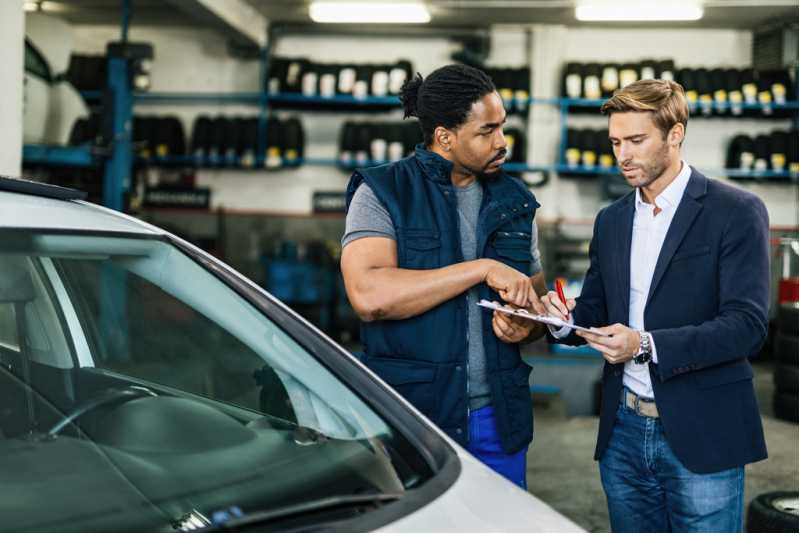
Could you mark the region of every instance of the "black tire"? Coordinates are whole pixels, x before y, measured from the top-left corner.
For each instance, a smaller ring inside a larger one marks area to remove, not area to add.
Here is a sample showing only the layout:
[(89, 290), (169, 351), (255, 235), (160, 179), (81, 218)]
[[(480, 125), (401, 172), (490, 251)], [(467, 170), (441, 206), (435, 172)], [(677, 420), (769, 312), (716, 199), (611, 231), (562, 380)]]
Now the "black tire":
[[(795, 129), (790, 132), (788, 155), (788, 168), (794, 172), (799, 172), (796, 170), (799, 165), (799, 129)], [(796, 322), (797, 328), (799, 328), (799, 318)]]
[(770, 163), (772, 170), (777, 171), (787, 171), (789, 136), (788, 132), (783, 130), (773, 131), (771, 135), (772, 150), (771, 154)]
[(663, 60), (658, 62), (657, 71), (657, 78), (660, 79), (674, 80), (675, 74), (675, 62), (672, 60)]
[(799, 394), (799, 365), (785, 364), (778, 363), (775, 367), (774, 374), (774, 380), (776, 387), (777, 393), (784, 393)]
[(755, 137), (754, 143), (755, 151), (755, 168), (765, 169), (770, 168), (771, 150), (771, 135), (762, 134)]
[(778, 311), (778, 331), (783, 334), (789, 334), (799, 336), (799, 304), (794, 304), (787, 303), (780, 305)]
[(565, 98), (582, 98), (583, 76), (583, 69), (581, 64), (577, 63), (567, 63), (564, 69), (562, 80), (561, 96)]
[[(732, 140), (727, 151), (726, 168), (742, 170), (750, 170), (754, 157), (754, 142), (752, 138), (746, 135), (737, 135)], [(740, 179), (740, 176), (736, 176), (736, 179)]]
[(304, 157), (305, 139), (305, 134), (301, 123), (299, 119), (295, 117), (291, 117), (284, 122), (283, 127), (282, 150), (285, 160), (285, 164), (290, 165), (299, 165)]
[(749, 506), (747, 520), (747, 533), (789, 533), (799, 531), (799, 491), (785, 491), (783, 492), (774, 492), (762, 494), (753, 499)]
[(780, 363), (799, 367), (799, 336), (790, 335), (781, 332), (776, 335), (775, 348), (775, 353), (777, 361)]

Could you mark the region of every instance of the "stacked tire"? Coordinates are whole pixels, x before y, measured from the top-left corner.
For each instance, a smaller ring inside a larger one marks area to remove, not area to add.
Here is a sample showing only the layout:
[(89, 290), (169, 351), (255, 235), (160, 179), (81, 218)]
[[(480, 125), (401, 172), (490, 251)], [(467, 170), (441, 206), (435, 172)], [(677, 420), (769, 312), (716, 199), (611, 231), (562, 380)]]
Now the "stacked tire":
[(73, 54), (72, 53), (66, 75), (67, 80), (79, 91), (102, 91), (107, 85), (107, 58), (103, 55), (95, 55)]
[(774, 400), (774, 412), (776, 417), (785, 420), (799, 423), (799, 303), (782, 303), (778, 311), (778, 332), (776, 336), (774, 349), (777, 361), (774, 372), (775, 391)]
[[(631, 83), (640, 79), (666, 79), (673, 80), (675, 76), (675, 70), (674, 61), (669, 59), (662, 60), (645, 60), (638, 63), (582, 63), (570, 62), (565, 65), (561, 82), (561, 94), (563, 98), (596, 100), (610, 97), (615, 90), (625, 87)], [(591, 112), (596, 113), (596, 107), (574, 107), (572, 111), (577, 112)]]
[(500, 95), (505, 103), (505, 107), (509, 113), (514, 113), (523, 114), (527, 112), (530, 95), (531, 72), (529, 68), (486, 68), (485, 71), (493, 81)]
[(747, 516), (747, 533), (791, 533), (799, 531), (799, 491), (780, 491), (761, 494), (754, 498), (749, 506)]
[(402, 60), (389, 64), (348, 64), (344, 63), (332, 64), (317, 63), (304, 58), (275, 57), (271, 59), (270, 68), (266, 84), (269, 94), (284, 93), (298, 93), (308, 97), (318, 97), (331, 98), (342, 95), (363, 98), (370, 96), (394, 96), (398, 95), (404, 82), (413, 75), (413, 67), (410, 61)]
[(407, 120), (400, 122), (345, 122), (340, 130), (338, 156), (340, 166), (348, 169), (357, 167), (397, 161), (413, 153), (417, 144), (422, 142), (422, 136), (418, 121)]
[(729, 177), (733, 179), (758, 179), (757, 173), (766, 171), (783, 172), (788, 174), (783, 177), (772, 178), (778, 180), (786, 180), (799, 177), (799, 130), (786, 131), (778, 130), (768, 134), (763, 134), (753, 137), (746, 135), (738, 135), (733, 138), (728, 146), (726, 157), (726, 168), (736, 170), (741, 172)]
[(568, 169), (587, 171), (609, 171), (616, 167), (616, 162), (608, 136), (608, 129), (597, 130), (588, 128), (584, 129), (571, 129), (567, 129), (566, 151), (564, 164), (567, 169), (561, 173), (561, 177), (590, 177), (595, 178), (597, 174), (570, 173)]
[[(295, 117), (284, 120), (269, 118), (262, 133), (258, 117), (234, 117), (201, 115), (195, 120), (191, 142), (191, 156), (196, 166), (244, 168), (264, 168), (273, 169), (299, 166), (304, 156), (305, 137), (301, 122)], [(260, 153), (261, 146), (265, 152)]]
[[(788, 117), (791, 110), (775, 109), (774, 104), (786, 104), (789, 100), (789, 95), (793, 95), (793, 82), (788, 71), (784, 69), (774, 70), (766, 70), (723, 68), (684, 68), (677, 71), (676, 81), (682, 85), (685, 91), (691, 114), (708, 117), (716, 116), (751, 117)], [(745, 109), (743, 104), (760, 104), (760, 108)]]

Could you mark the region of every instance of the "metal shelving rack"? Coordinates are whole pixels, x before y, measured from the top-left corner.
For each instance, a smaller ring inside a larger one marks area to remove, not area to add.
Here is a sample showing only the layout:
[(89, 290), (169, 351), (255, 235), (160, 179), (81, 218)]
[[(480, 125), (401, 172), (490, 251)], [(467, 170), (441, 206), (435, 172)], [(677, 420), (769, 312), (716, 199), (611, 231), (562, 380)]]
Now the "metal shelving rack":
[[(205, 103), (251, 105), (259, 108), (259, 140), (258, 153), (263, 154), (266, 147), (266, 122), (270, 109), (302, 110), (347, 111), (385, 111), (401, 107), (397, 96), (356, 98), (352, 96), (337, 95), (333, 97), (307, 96), (296, 93), (269, 94), (267, 84), (269, 65), (269, 46), (261, 50), (261, 90), (257, 92), (218, 93), (174, 92), (138, 93), (132, 92), (129, 85), (128, 64), (124, 58), (109, 57), (107, 95), (110, 99), (113, 128), (109, 151), (101, 153), (89, 146), (61, 147), (26, 145), (23, 152), (24, 162), (36, 164), (87, 167), (104, 165), (104, 205), (122, 211), (124, 194), (130, 189), (130, 178), (135, 160), (132, 151), (132, 123), (133, 107), (137, 104), (161, 104), (172, 105)], [(555, 164), (537, 165), (509, 163), (504, 166), (507, 171), (515, 173), (542, 173), (545, 179), (551, 173), (609, 177), (619, 175), (617, 169), (566, 165), (568, 117), (573, 107), (600, 107), (604, 100), (532, 97), (523, 102), (506, 101), (506, 107), (517, 104), (558, 106), (560, 113), (561, 140), (558, 160)], [(760, 171), (742, 171), (738, 169), (720, 169), (712, 172), (733, 177), (778, 178), (797, 178), (788, 172)], [(174, 156), (154, 159), (154, 164), (168, 166), (199, 166), (193, 156)], [(794, 110), (794, 127), (799, 127), (799, 75), (797, 75), (797, 93), (794, 100), (784, 104), (769, 104), (775, 110)], [(293, 166), (300, 164), (349, 168), (334, 158), (307, 158), (296, 161)], [(131, 14), (130, 0), (124, 0), (121, 27), (121, 41), (126, 44)], [(98, 100), (103, 96), (99, 91), (82, 93), (86, 101)], [(209, 168), (242, 168), (268, 170), (262, 167), (245, 167), (235, 164), (214, 166)], [(743, 104), (744, 109), (763, 109), (762, 104)], [(365, 165), (384, 163), (375, 161)]]

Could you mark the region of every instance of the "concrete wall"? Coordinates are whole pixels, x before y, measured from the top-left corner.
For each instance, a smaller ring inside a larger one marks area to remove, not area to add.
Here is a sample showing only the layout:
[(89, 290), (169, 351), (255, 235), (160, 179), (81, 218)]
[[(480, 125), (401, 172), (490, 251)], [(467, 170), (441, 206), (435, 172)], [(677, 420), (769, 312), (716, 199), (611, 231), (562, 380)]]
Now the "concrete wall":
[(22, 0), (5, 0), (0, 3), (0, 85), (3, 89), (0, 101), (0, 175), (20, 176), (21, 169), (23, 104), (24, 13)]

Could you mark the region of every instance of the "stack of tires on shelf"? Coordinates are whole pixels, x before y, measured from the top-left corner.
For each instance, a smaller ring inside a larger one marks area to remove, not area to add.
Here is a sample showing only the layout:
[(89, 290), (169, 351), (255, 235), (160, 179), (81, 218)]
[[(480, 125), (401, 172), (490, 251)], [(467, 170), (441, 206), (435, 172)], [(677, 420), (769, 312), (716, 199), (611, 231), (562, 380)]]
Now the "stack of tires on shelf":
[(786, 176), (766, 178), (771, 180), (784, 181), (799, 178), (799, 130), (786, 131), (778, 130), (768, 134), (761, 134), (754, 137), (743, 134), (735, 136), (728, 145), (725, 168), (741, 171), (729, 177), (733, 179), (760, 179), (756, 173), (767, 171), (784, 172)]
[[(232, 117), (199, 115), (194, 122), (189, 150), (181, 120), (174, 116), (159, 116), (137, 115), (133, 120), (132, 143), (137, 163), (158, 166), (193, 165), (198, 167), (227, 168), (262, 168), (273, 169), (299, 166), (304, 158), (305, 134), (300, 120), (294, 117), (283, 120), (272, 118), (266, 121), (266, 131), (260, 132), (258, 117)], [(78, 120), (73, 126), (70, 138), (70, 145), (102, 145), (103, 126), (101, 114), (93, 114), (87, 118)], [(262, 135), (267, 135), (262, 142)]]
[[(274, 169), (299, 166), (304, 158), (305, 142), (305, 135), (300, 119), (293, 117), (283, 120), (273, 117), (266, 121), (265, 131), (260, 131), (258, 117), (213, 117), (202, 115), (195, 120), (191, 142), (191, 157), (197, 166), (216, 167), (233, 167)], [(260, 153), (260, 146), (264, 151)]]
[(338, 163), (345, 168), (352, 168), (369, 164), (397, 161), (413, 153), (415, 146), (422, 141), (422, 134), (418, 123), (415, 119), (398, 122), (345, 122), (341, 128), (339, 138)]
[(357, 98), (397, 96), (404, 82), (413, 75), (412, 63), (404, 59), (392, 64), (327, 64), (313, 62), (305, 58), (273, 57), (270, 63), (266, 87), (270, 94), (285, 93), (297, 93), (307, 97), (333, 98), (337, 96), (351, 96)]
[[(186, 144), (185, 135), (182, 123), (178, 117), (172, 116), (152, 116), (136, 115), (133, 120), (132, 137), (133, 149), (138, 162), (157, 163), (169, 162), (170, 158), (185, 156), (186, 152)], [(105, 139), (109, 135), (110, 125), (103, 124), (103, 115), (99, 113), (93, 113), (87, 118), (78, 119), (73, 126), (68, 143), (73, 146), (85, 145), (100, 146), (106, 144)]]
[[(698, 68), (694, 69), (682, 68), (677, 71), (675, 80), (681, 84), (685, 90), (691, 113), (708, 117), (713, 116), (737, 116), (773, 118), (783, 118), (791, 116), (791, 110), (774, 108), (773, 104), (784, 104), (795, 97), (791, 76), (787, 69), (758, 70), (751, 68), (738, 69), (734, 68)], [(746, 108), (743, 104), (759, 104), (759, 108)]]
[[(637, 63), (627, 63), (623, 64), (613, 63), (581, 63), (571, 62), (566, 64), (563, 72), (561, 93), (563, 98), (593, 100), (610, 97), (616, 89), (622, 88), (639, 79), (674, 79), (674, 60), (648, 60)], [(578, 112), (597, 112), (595, 108), (574, 108)]]
[(73, 54), (72, 53), (66, 75), (67, 80), (79, 91), (102, 91), (107, 85), (107, 64), (108, 60), (105, 55), (95, 55)]
[[(563, 98), (596, 100), (610, 97), (614, 91), (640, 79), (665, 79), (674, 80), (681, 84), (685, 90), (691, 113), (706, 116), (738, 116), (776, 118), (789, 117), (792, 110), (775, 108), (773, 104), (783, 104), (795, 98), (794, 83), (787, 69), (719, 68), (676, 68), (673, 60), (648, 60), (637, 63), (618, 64), (612, 63), (566, 63), (562, 79), (562, 94)], [(596, 112), (596, 107), (574, 107), (575, 112)], [(757, 108), (746, 108), (745, 104), (759, 104)]]
[(585, 170), (604, 171), (615, 171), (616, 161), (609, 139), (609, 133), (607, 129), (575, 129), (571, 128), (567, 130), (566, 151), (566, 159), (565, 164), (567, 168), (562, 174), (569, 176), (568, 168), (581, 168)]
[(524, 114), (527, 112), (529, 105), (531, 77), (531, 72), (529, 68), (485, 68), (484, 70), (493, 81), (499, 94), (505, 103), (506, 108), (509, 113), (520, 114)]

